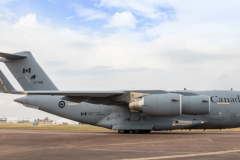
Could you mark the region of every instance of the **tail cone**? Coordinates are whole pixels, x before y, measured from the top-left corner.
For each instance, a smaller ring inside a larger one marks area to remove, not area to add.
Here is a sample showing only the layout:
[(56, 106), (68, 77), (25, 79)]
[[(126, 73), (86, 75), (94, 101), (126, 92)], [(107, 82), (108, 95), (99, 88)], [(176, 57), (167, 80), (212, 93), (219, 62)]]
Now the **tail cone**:
[(26, 99), (25, 97), (21, 97), (21, 98), (14, 99), (14, 101), (19, 103), (24, 104)]

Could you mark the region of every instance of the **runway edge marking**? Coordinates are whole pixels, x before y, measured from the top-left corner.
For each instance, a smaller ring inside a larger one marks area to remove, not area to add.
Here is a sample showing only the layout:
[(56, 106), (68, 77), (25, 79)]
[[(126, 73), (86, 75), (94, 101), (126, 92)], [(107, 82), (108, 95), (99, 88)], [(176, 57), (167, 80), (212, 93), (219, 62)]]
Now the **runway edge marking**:
[(205, 153), (193, 154), (181, 155), (165, 156), (155, 157), (151, 157), (147, 158), (147, 157), (143, 158), (139, 158), (125, 159), (121, 159), (124, 160), (148, 160), (159, 159), (163, 159), (178, 158), (192, 157), (199, 156), (214, 155), (220, 154), (224, 154), (231, 153), (240, 152), (240, 149), (236, 150), (230, 150), (226, 151), (210, 152)]

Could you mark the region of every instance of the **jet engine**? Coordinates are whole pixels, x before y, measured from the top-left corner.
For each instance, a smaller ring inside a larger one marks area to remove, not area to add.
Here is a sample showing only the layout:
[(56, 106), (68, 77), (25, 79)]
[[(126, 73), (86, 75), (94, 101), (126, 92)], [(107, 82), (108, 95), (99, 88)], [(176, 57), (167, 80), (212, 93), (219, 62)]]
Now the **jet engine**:
[(129, 105), (130, 110), (133, 111), (138, 111), (143, 113), (144, 114), (152, 116), (161, 117), (166, 117), (179, 116), (182, 114), (181, 95), (179, 94), (152, 94), (154, 95), (149, 95), (136, 99), (132, 102)]
[(182, 114), (195, 115), (202, 115), (209, 114), (210, 112), (210, 97), (208, 96), (201, 95), (197, 96), (183, 96), (182, 99)]
[(131, 111), (137, 111), (150, 116), (163, 117), (167, 117), (180, 116), (181, 114), (196, 115), (205, 115), (210, 113), (210, 98), (211, 97), (202, 95), (194, 96), (181, 96), (180, 94), (176, 94), (170, 93), (172, 94), (155, 94), (149, 95), (135, 99), (134, 100), (133, 102), (129, 103), (129, 107)]

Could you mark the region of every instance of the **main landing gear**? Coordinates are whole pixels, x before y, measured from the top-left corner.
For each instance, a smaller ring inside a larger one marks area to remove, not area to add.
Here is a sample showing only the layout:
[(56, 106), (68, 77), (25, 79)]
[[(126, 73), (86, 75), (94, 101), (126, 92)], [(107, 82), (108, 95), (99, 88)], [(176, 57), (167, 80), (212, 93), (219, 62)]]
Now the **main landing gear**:
[(149, 133), (152, 131), (150, 130), (118, 130), (118, 133), (121, 134), (129, 134), (131, 132), (133, 134), (138, 134)]
[(130, 133), (130, 130), (118, 130), (118, 133), (121, 134), (126, 134)]

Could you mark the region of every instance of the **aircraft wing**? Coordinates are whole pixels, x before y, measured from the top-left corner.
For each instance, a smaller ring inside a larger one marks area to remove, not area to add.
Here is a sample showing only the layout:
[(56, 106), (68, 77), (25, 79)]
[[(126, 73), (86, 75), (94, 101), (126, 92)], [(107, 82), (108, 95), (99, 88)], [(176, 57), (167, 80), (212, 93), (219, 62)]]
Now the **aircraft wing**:
[(80, 97), (84, 96), (89, 97), (107, 97), (121, 95), (125, 93), (126, 92), (120, 91), (27, 91), (25, 92), (25, 91), (20, 94), (29, 95), (44, 95), (61, 96), (72, 96), (70, 97), (74, 96), (77, 97), (81, 96)]
[(125, 105), (128, 99), (126, 99), (126, 92), (120, 91), (26, 91), (22, 92), (16, 91), (10, 93), (15, 94), (34, 95), (43, 95), (60, 96), (64, 96), (60, 99), (68, 101), (79, 103), (84, 101), (85, 102), (95, 104), (115, 105)]
[(195, 91), (181, 90), (179, 91), (170, 91), (170, 93), (175, 93), (180, 94), (184, 96), (196, 96), (200, 94), (193, 92)]

